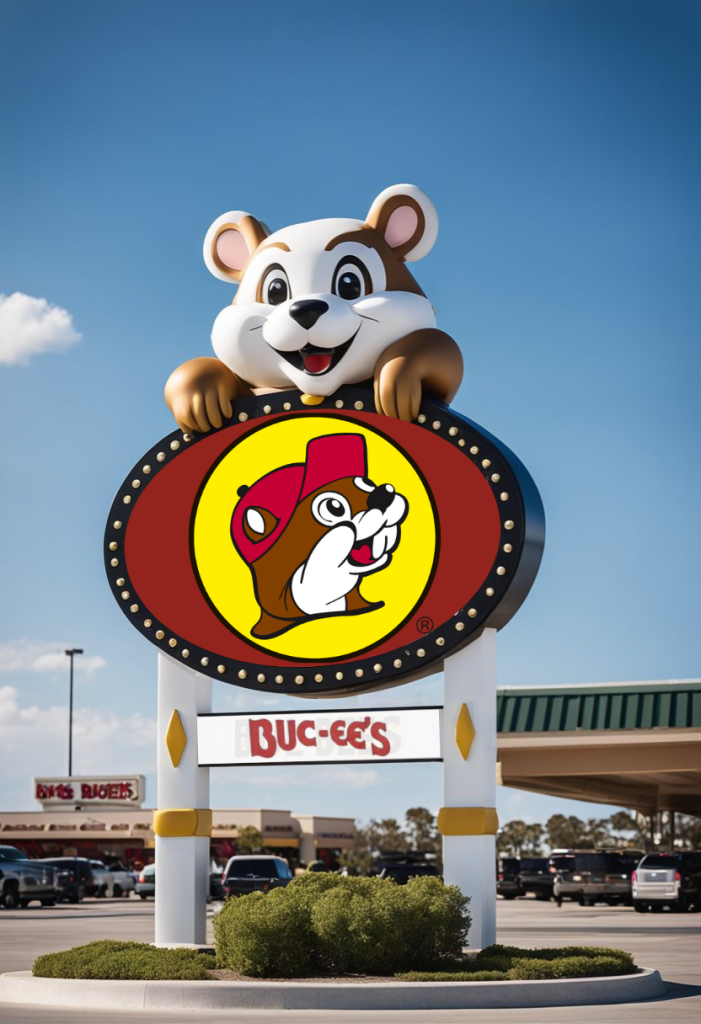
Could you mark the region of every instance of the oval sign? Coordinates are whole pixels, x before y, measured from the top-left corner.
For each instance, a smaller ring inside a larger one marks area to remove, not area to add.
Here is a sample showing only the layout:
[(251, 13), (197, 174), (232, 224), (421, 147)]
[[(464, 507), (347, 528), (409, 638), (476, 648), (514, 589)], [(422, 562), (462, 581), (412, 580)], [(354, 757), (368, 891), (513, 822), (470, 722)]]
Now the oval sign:
[(306, 406), (297, 390), (239, 400), (233, 420), (207, 435), (172, 433), (139, 460), (114, 499), (105, 535), (106, 570), (115, 598), (130, 622), (159, 649), (197, 671), (245, 687), (311, 697), (376, 690), (415, 679), (439, 669), (444, 658), (478, 636), (486, 626), (501, 628), (521, 605), (536, 576), (544, 540), (544, 513), (534, 482), (518, 459), (500, 441), (438, 401), (424, 400), (418, 420), (408, 423), (375, 414), (372, 391), (347, 387), (314, 406)]

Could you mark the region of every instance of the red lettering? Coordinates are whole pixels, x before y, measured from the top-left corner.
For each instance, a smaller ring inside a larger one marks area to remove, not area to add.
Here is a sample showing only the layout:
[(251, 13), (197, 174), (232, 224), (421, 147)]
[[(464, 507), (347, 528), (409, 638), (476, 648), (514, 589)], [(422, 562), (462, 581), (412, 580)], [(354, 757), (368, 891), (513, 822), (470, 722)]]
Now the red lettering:
[(120, 793), (120, 789), (119, 785), (115, 783), (112, 783), (108, 785), (109, 799), (119, 799)]
[[(286, 720), (276, 720), (276, 728), (277, 740), (280, 748), (286, 751), (292, 751), (296, 745), (296, 723), (291, 719)], [(288, 727), (286, 738), (285, 734), (285, 723)]]
[(338, 720), (333, 722), (330, 729), (330, 736), (334, 743), (335, 743), (339, 746), (347, 746), (347, 741), (345, 737), (345, 724), (342, 720)]
[(73, 799), (73, 788), (69, 785), (60, 783), (56, 788), (56, 796), (60, 799), (65, 800), (69, 800)]
[(370, 723), (370, 718), (366, 717), (365, 719), (359, 722), (353, 722), (348, 728), (347, 734), (349, 743), (356, 749), (361, 750), (365, 748), (365, 740), (362, 734)]
[[(272, 723), (267, 719), (255, 720), (251, 719), (249, 722), (249, 733), (251, 749), (251, 753), (253, 757), (272, 758), (276, 752), (277, 746), (273, 733)], [(261, 739), (265, 740), (265, 745), (261, 744)]]
[(105, 784), (101, 784), (97, 787), (97, 794), (99, 799), (103, 800), (107, 798), (108, 788)]
[(390, 743), (386, 736), (387, 724), (382, 722), (374, 722), (370, 729), (370, 734), (375, 742), (371, 747), (372, 754), (377, 756), (384, 757), (390, 753)]
[(46, 798), (46, 793), (45, 788), (42, 784), (36, 783), (35, 795), (36, 799), (42, 800)]
[[(306, 746), (316, 746), (317, 744), (316, 738), (314, 734), (314, 724), (312, 720), (304, 720), (299, 725), (297, 729), (297, 735), (300, 743)], [(309, 730), (312, 730), (312, 734), (310, 738), (307, 734)]]

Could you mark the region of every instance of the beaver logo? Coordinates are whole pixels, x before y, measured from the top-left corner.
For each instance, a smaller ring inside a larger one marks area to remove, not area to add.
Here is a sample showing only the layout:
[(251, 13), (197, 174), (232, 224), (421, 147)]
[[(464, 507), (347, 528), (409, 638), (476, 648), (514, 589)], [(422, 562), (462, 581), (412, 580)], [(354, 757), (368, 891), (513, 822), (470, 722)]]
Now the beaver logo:
[(387, 568), (400, 541), (402, 524), (408, 513), (408, 501), (389, 483), (377, 485), (369, 479), (365, 438), (359, 434), (331, 434), (312, 439), (307, 446), (305, 463), (280, 466), (251, 485), (239, 487), (240, 500), (234, 511), (231, 526), (233, 544), (252, 572), (255, 593), (261, 614), (250, 635), (263, 640), (276, 637), (311, 619), (341, 615), (359, 615), (385, 606), (383, 601), (367, 602), (359, 592), (363, 577)]

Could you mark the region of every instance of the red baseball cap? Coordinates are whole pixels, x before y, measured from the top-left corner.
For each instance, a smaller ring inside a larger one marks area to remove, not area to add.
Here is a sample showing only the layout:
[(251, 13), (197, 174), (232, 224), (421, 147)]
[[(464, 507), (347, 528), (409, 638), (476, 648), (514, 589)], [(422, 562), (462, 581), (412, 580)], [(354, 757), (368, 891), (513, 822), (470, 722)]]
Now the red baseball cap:
[[(246, 563), (250, 564), (267, 552), (285, 530), (298, 504), (311, 494), (335, 481), (350, 477), (366, 477), (368, 472), (365, 439), (361, 434), (334, 434), (312, 439), (307, 446), (305, 463), (287, 465), (271, 471), (245, 490), (234, 510), (231, 525), (233, 542)], [(257, 541), (251, 540), (244, 529), (243, 521), (245, 513), (251, 508), (263, 509), (279, 520), (274, 530), (267, 536)]]

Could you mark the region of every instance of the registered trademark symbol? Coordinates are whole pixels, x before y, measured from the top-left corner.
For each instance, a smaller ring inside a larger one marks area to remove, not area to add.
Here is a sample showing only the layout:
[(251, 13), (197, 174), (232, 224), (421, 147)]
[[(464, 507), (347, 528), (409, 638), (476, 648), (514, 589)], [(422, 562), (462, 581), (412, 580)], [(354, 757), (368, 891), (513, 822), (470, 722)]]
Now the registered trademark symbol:
[(416, 627), (419, 632), (425, 634), (429, 633), (433, 630), (434, 626), (432, 619), (428, 617), (420, 617), (416, 622)]

